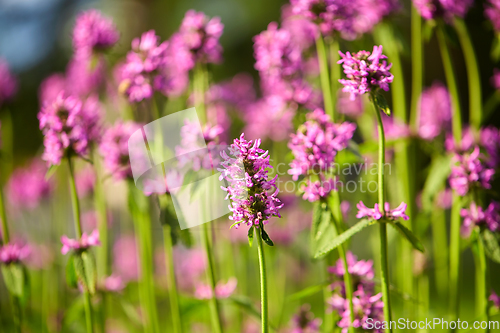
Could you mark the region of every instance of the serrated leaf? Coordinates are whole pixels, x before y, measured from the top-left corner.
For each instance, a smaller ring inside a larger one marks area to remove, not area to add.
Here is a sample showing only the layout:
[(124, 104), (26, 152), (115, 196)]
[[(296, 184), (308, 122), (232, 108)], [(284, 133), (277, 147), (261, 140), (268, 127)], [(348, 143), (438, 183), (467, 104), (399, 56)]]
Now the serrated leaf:
[(88, 290), (90, 294), (94, 294), (96, 290), (97, 275), (95, 259), (93, 255), (89, 252), (85, 251), (81, 253), (81, 257), (83, 262), (85, 274), (87, 285)]
[(262, 239), (266, 244), (270, 246), (274, 246), (274, 244), (272, 240), (270, 238), (267, 233), (262, 226), (260, 229), (261, 229), (261, 233)]
[(78, 286), (78, 280), (75, 269), (74, 264), (74, 256), (73, 254), (69, 256), (68, 261), (66, 267), (66, 280), (69, 287), (73, 288), (77, 288)]
[(450, 156), (440, 156), (433, 158), (431, 163), (428, 175), (426, 179), (422, 193), (422, 207), (426, 210), (431, 210), (433, 206), (432, 204), (434, 197), (437, 193), (437, 192), (443, 188), (451, 170), (451, 160)]
[(328, 245), (329, 242), (336, 237), (337, 237), (338, 233), (332, 220), (332, 216), (326, 204), (321, 202), (316, 202), (313, 211), (313, 222), (311, 230), (311, 252), (313, 257), (316, 258), (316, 254)]
[(73, 256), (73, 265), (74, 267), (77, 280), (85, 291), (88, 291), (87, 278), (85, 271), (83, 260), (80, 254), (75, 253)]
[(500, 263), (500, 237), (489, 230), (485, 229), (481, 234), (484, 244), (485, 252), (488, 257), (493, 261), (497, 263)]
[(1, 268), (5, 284), (9, 292), (14, 296), (19, 297), (23, 297), (24, 293), (25, 285), (25, 272), (22, 266), (18, 264), (13, 263), (8, 265), (2, 265)]
[(391, 114), (391, 111), (387, 102), (384, 96), (380, 94), (376, 94), (375, 97), (375, 102), (378, 108), (388, 116), (392, 115)]
[(60, 165), (51, 165), (48, 169), (45, 175), (45, 180), (49, 180), (53, 175), (56, 171), (59, 166)]
[(334, 238), (330, 241), (322, 248), (321, 248), (315, 253), (314, 258), (318, 258), (330, 252), (345, 242), (349, 239), (354, 235), (359, 232), (372, 223), (369, 219), (362, 219), (356, 224), (352, 227), (347, 230), (343, 233)]
[(254, 228), (253, 226), (249, 228), (248, 233), (248, 238), (249, 246), (252, 247), (254, 236)]
[(414, 235), (412, 231), (407, 228), (402, 224), (399, 222), (395, 222), (393, 225), (412, 245), (415, 249), (423, 253), (425, 252), (425, 249), (419, 239)]

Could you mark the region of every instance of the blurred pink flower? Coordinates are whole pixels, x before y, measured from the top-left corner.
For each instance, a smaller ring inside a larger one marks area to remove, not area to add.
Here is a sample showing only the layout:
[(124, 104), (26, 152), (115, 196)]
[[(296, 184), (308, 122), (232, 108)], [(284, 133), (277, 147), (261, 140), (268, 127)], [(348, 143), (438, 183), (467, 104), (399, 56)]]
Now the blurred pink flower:
[(365, 217), (371, 219), (378, 220), (384, 217), (390, 220), (394, 220), (399, 218), (403, 218), (404, 220), (408, 220), (409, 218), (405, 213), (407, 206), (408, 205), (403, 202), (397, 207), (395, 209), (391, 210), (388, 202), (385, 202), (384, 207), (384, 214), (383, 216), (378, 203), (376, 203), (373, 209), (367, 208), (361, 200), (357, 205), (358, 211), (356, 218), (363, 218)]
[(344, 114), (353, 118), (356, 118), (362, 115), (364, 111), (364, 105), (362, 96), (357, 95), (353, 101), (350, 97), (350, 94), (342, 91), (338, 91), (339, 98), (338, 96), (337, 106), (338, 112)]
[(419, 124), (418, 133), (420, 137), (426, 140), (432, 140), (442, 132), (442, 130), (449, 130), (451, 125), (451, 100), (450, 95), (446, 87), (441, 82), (435, 82), (431, 87), (424, 90), (420, 98), (418, 107), (419, 111)]
[(315, 318), (313, 313), (310, 310), (310, 304), (306, 304), (301, 306), (298, 313), (293, 316), (291, 322), (291, 329), (290, 333), (316, 333), (320, 332), (320, 326), (322, 322), (321, 318)]
[(493, 302), (493, 304), (497, 309), (500, 308), (500, 298), (492, 289), (491, 294), (489, 300)]
[(76, 251), (85, 250), (92, 246), (100, 246), (101, 244), (99, 238), (99, 232), (96, 228), (92, 233), (88, 235), (84, 232), (79, 240), (75, 239), (71, 239), (64, 235), (60, 238), (63, 245), (60, 252), (64, 255), (68, 253), (69, 251), (74, 250)]
[(88, 57), (95, 51), (99, 51), (107, 49), (113, 46), (119, 40), (119, 34), (116, 27), (111, 19), (102, 15), (100, 11), (93, 9), (81, 13), (77, 16), (75, 26), (73, 30), (73, 46), (77, 55), (83, 57)]
[(18, 88), (18, 84), (16, 79), (11, 73), (7, 63), (4, 59), (0, 58), (0, 107), (5, 102), (13, 98), (16, 93)]
[(76, 173), (75, 181), (77, 191), (79, 197), (84, 197), (88, 195), (92, 194), (96, 180), (95, 170), (91, 167), (87, 167)]
[[(231, 296), (234, 292), (236, 288), (237, 284), (237, 279), (233, 277), (229, 279), (226, 284), (221, 281), (218, 282), (215, 288), (215, 294), (216, 298), (221, 299), (227, 298)], [(213, 297), (211, 288), (208, 285), (200, 284), (196, 287), (195, 293), (195, 297), (199, 299), (209, 299)]]
[(139, 276), (139, 265), (138, 250), (136, 242), (136, 239), (134, 235), (121, 235), (115, 242), (113, 249), (113, 270), (117, 276), (120, 276), (124, 282), (130, 281), (134, 281), (138, 280)]
[(113, 274), (105, 278), (104, 283), (104, 288), (106, 291), (113, 292), (121, 292), (125, 287), (125, 285), (121, 276)]
[(32, 269), (40, 270), (47, 269), (49, 265), (51, 265), (54, 260), (54, 253), (51, 247), (44, 244), (30, 244), (31, 251), (25, 263)]
[(11, 242), (0, 247), (0, 262), (4, 264), (17, 263), (22, 261), (28, 258), (32, 251), (31, 247), (27, 244), (23, 244), (16, 242)]

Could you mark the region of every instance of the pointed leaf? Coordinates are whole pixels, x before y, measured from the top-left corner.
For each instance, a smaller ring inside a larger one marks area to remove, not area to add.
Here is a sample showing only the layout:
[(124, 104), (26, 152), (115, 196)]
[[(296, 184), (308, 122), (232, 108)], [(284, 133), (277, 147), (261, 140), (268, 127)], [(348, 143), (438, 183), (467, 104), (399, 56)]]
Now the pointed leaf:
[(94, 294), (96, 290), (97, 275), (96, 268), (95, 260), (91, 252), (86, 251), (81, 254), (81, 255), (84, 267), (88, 290), (90, 294)]
[(59, 166), (60, 165), (51, 165), (48, 169), (45, 175), (45, 180), (49, 180), (56, 171)]
[(25, 284), (25, 272), (23, 268), (20, 264), (15, 264), (13, 263), (8, 265), (2, 265), (1, 268), (5, 284), (9, 292), (14, 296), (19, 297), (23, 297)]
[(254, 236), (254, 228), (253, 226), (249, 228), (248, 233), (248, 238), (249, 246), (252, 247)]
[(316, 202), (314, 207), (313, 214), (313, 222), (311, 230), (311, 238), (310, 242), (312, 256), (316, 257), (317, 252), (327, 246), (330, 241), (338, 235), (338, 233), (332, 220), (332, 216), (326, 204), (321, 202)]
[(402, 224), (400, 222), (396, 222), (392, 225), (412, 244), (412, 245), (415, 249), (423, 253), (425, 252), (425, 249), (419, 239), (414, 235), (412, 231), (407, 228)]
[(274, 244), (273, 242), (268, 235), (262, 225), (261, 229), (261, 233), (262, 239), (266, 244), (270, 246), (274, 246)]
[(330, 241), (322, 248), (318, 250), (315, 254), (314, 258), (318, 258), (328, 253), (342, 244), (352, 237), (355, 234), (359, 232), (372, 223), (373, 222), (367, 219), (361, 219), (358, 223)]
[(384, 96), (380, 94), (376, 94), (375, 97), (375, 101), (378, 108), (388, 116), (392, 115), (391, 114), (391, 111), (387, 102)]
[(496, 234), (487, 229), (480, 233), (484, 242), (484, 246), (486, 255), (493, 261), (497, 263), (500, 263), (500, 237)]
[(76, 276), (78, 281), (85, 291), (88, 291), (87, 277), (85, 272), (84, 263), (81, 255), (75, 253), (73, 256), (73, 265), (75, 270)]
[(69, 287), (73, 288), (77, 288), (78, 286), (78, 280), (75, 269), (74, 264), (74, 256), (73, 254), (69, 256), (68, 261), (66, 267), (66, 280)]

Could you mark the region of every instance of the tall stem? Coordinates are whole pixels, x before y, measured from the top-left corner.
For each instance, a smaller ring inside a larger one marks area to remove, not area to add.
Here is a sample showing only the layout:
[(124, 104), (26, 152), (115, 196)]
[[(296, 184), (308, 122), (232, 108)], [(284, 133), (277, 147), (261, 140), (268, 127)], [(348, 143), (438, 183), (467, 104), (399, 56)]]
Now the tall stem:
[(3, 190), (0, 186), (0, 213), (2, 237), (1, 237), (4, 244), (5, 244), (9, 243), (10, 239), (10, 237), (7, 220), (7, 216), (4, 203), (3, 192)]
[(320, 35), (316, 40), (316, 44), (317, 54), (320, 72), (320, 76), (321, 86), (323, 94), (324, 105), (326, 114), (330, 115), (331, 118), (334, 119), (334, 107), (332, 97), (332, 91), (330, 85), (330, 81), (328, 69), (328, 64), (326, 50), (324, 41), (322, 36)]
[[(476, 241), (475, 247), (476, 249), (474, 258), (475, 260), (476, 279), (475, 283), (476, 289), (476, 317), (489, 322), (489, 290), (487, 260), (485, 252), (484, 245), (480, 237)], [(485, 328), (484, 332), (489, 332), (489, 330)]]
[[(389, 277), (388, 260), (387, 226), (385, 221), (379, 222), (380, 233), (381, 277), (381, 284), (384, 306), (384, 316), (386, 323), (390, 323), (392, 318), (391, 311), (391, 303), (389, 289), (390, 281)], [(375, 111), (377, 117), (379, 145), (378, 146), (378, 198), (379, 208), (384, 215), (385, 191), (384, 179), (385, 151), (385, 135), (380, 111), (375, 101), (375, 97), (371, 96), (374, 103)], [(392, 329), (389, 324), (388, 332), (392, 332)]]
[(447, 291), (449, 282), (448, 279), (448, 251), (447, 236), (445, 212), (440, 208), (434, 207), (434, 208), (431, 214), (432, 221), (431, 225), (432, 229), (433, 249), (435, 268), (435, 282), (438, 295), (440, 299), (445, 300), (447, 299)]
[(206, 253), (207, 259), (207, 278), (209, 282), (209, 285), (212, 291), (212, 297), (209, 301), (210, 313), (212, 324), (212, 328), (214, 333), (222, 333), (222, 327), (218, 302), (215, 293), (215, 286), (216, 282), (215, 278), (214, 265), (213, 255), (211, 249), (211, 245), (210, 236), (208, 228), (208, 223), (204, 223), (201, 229), (202, 233), (201, 236), (204, 248)]
[(411, 101), (410, 124), (413, 131), (417, 130), (419, 119), (418, 109), (418, 101), (422, 93), (423, 79), (423, 52), (422, 29), (422, 19), (418, 11), (415, 6), (412, 6), (411, 13), (411, 40), (412, 62), (411, 60), (412, 68), (412, 82)]
[[(67, 160), (68, 160), (69, 179), (70, 189), (70, 193), (72, 204), (74, 218), (76, 237), (78, 239), (80, 239), (82, 235), (82, 230), (81, 226), (79, 201), (76, 188), (74, 173), (71, 157), (68, 156)], [(88, 291), (84, 291), (84, 301), (85, 311), (86, 325), (87, 333), (94, 333), (93, 317), (91, 301), (90, 295)]]
[(260, 273), (261, 299), (261, 333), (269, 333), (268, 312), (268, 299), (267, 282), (266, 267), (265, 256), (263, 246), (262, 238), (259, 232), (261, 230), (256, 230), (257, 236), (258, 246), (258, 250)]
[(167, 223), (163, 227), (164, 245), (165, 257), (167, 270), (167, 274), (169, 294), (170, 305), (172, 317), (173, 329), (173, 333), (182, 333), (182, 328), (180, 312), (177, 289), (175, 273), (173, 259), (173, 248), (171, 234), (171, 228)]
[[(333, 39), (329, 44), (330, 68), (331, 90), (332, 104), (334, 111), (337, 105), (337, 96), (338, 92), (339, 80), (341, 77), (341, 66), (337, 63), (339, 59), (339, 43), (338, 39)], [(335, 121), (335, 114), (332, 115), (332, 121)]]
[(482, 102), (481, 83), (478, 64), (471, 39), (466, 26), (463, 20), (459, 18), (454, 18), (454, 26), (459, 38), (460, 43), (463, 51), (468, 79), (469, 99), (469, 120), (471, 125), (474, 130), (478, 131), (482, 120)]

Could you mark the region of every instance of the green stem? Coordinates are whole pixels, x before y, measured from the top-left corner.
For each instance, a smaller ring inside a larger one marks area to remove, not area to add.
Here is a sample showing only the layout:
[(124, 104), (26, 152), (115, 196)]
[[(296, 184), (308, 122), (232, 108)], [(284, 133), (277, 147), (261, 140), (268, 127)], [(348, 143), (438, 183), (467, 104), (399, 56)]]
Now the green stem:
[(195, 102), (195, 106), (197, 110), (198, 116), (202, 119), (200, 119), (202, 124), (206, 124), (207, 118), (205, 104), (205, 91), (206, 87), (205, 86), (206, 80), (205, 76), (206, 76), (205, 70), (203, 64), (197, 63), (194, 70), (193, 85), (194, 94)]
[(215, 286), (216, 282), (215, 278), (213, 254), (212, 255), (210, 236), (208, 228), (208, 223), (204, 223), (201, 229), (202, 232), (201, 236), (204, 248), (206, 253), (207, 259), (207, 276), (212, 293), (212, 297), (209, 301), (210, 312), (213, 332), (216, 333), (222, 333), (222, 327), (218, 302), (215, 296)]
[[(479, 235), (476, 241), (476, 252), (474, 257), (475, 261), (476, 281), (475, 280), (476, 292), (476, 317), (481, 318), (487, 322), (489, 322), (489, 290), (487, 260), (485, 252), (484, 245)], [(489, 332), (489, 330), (485, 328), (484, 332)]]
[(455, 17), (454, 22), (454, 26), (456, 31), (463, 51), (468, 80), (469, 98), (469, 113), (470, 117), (469, 120), (471, 125), (474, 130), (478, 131), (482, 120), (482, 104), (481, 83), (478, 65), (473, 45), (468, 31), (463, 19)]
[[(72, 162), (70, 156), (67, 157), (68, 162), (70, 193), (72, 204), (74, 218), (76, 237), (78, 239), (82, 238), (82, 232), (80, 216), (80, 210), (79, 201), (76, 188), (74, 173)], [(93, 317), (91, 301), (89, 292), (85, 291), (83, 294), (84, 298), (85, 311), (86, 325), (87, 333), (91, 333), (94, 332)]]
[(412, 67), (412, 82), (411, 101), (410, 124), (413, 131), (417, 130), (419, 121), (418, 102), (422, 92), (423, 80), (423, 51), (422, 28), (422, 19), (417, 9), (412, 5), (411, 14), (411, 45), (412, 57), (411, 61)]
[(438, 41), (447, 83), (449, 91), (451, 96), (452, 112), (452, 131), (455, 142), (457, 144), (461, 142), (461, 133), (462, 129), (461, 112), (458, 90), (456, 83), (456, 79), (454, 71), (452, 62), (446, 40), (445, 34), (443, 29), (442, 23), (439, 23), (437, 29), (437, 33)]
[[(339, 43), (338, 39), (334, 39), (329, 43), (330, 69), (331, 83), (331, 87), (332, 105), (335, 111), (337, 103), (339, 80), (341, 77), (341, 66), (337, 63), (339, 59)], [(332, 120), (335, 120), (335, 114), (332, 118)]]
[(175, 273), (173, 259), (173, 248), (171, 234), (171, 228), (167, 223), (163, 227), (164, 244), (165, 258), (166, 262), (169, 296), (171, 312), (172, 316), (173, 330), (174, 333), (182, 333), (182, 328), (180, 312), (177, 289)]
[(448, 279), (448, 246), (447, 241), (446, 218), (443, 209), (435, 207), (431, 214), (432, 224), (431, 222), (432, 231), (433, 249), (435, 268), (435, 281), (437, 292), (439, 299), (443, 300), (447, 299), (447, 291), (449, 282)]
[(260, 272), (261, 298), (261, 333), (269, 333), (268, 312), (268, 298), (267, 283), (266, 268), (265, 257), (262, 238), (258, 230), (256, 230), (257, 235), (258, 251)]
[(2, 237), (0, 238), (4, 244), (5, 244), (9, 243), (10, 239), (9, 229), (8, 228), (7, 217), (4, 203), (3, 190), (4, 189), (0, 188), (0, 213)]
[[(390, 323), (392, 318), (391, 311), (391, 303), (389, 289), (390, 281), (389, 277), (388, 260), (387, 224), (383, 221), (379, 223), (380, 233), (380, 248), (381, 260), (380, 264), (381, 268), (381, 286), (384, 305), (384, 317), (386, 322)], [(378, 152), (378, 162), (379, 166), (378, 173), (378, 201), (380, 210), (384, 215), (385, 191), (384, 179), (385, 151), (385, 135), (382, 120), (379, 109), (375, 101), (375, 97), (371, 96), (374, 103), (375, 111), (377, 118), (379, 143)], [(392, 328), (389, 327), (388, 331), (392, 333)]]
[(459, 308), (459, 299), (460, 255), (461, 254), (460, 247), (460, 233), (461, 221), (460, 212), (461, 208), (460, 201), (460, 197), (455, 193), (453, 193), (453, 200), (451, 214), (450, 241), (450, 250), (449, 255), (450, 259), (449, 266), (449, 310), (452, 319), (458, 318)]
[(328, 66), (326, 50), (324, 41), (321, 35), (316, 39), (316, 46), (320, 72), (320, 76), (321, 86), (323, 94), (325, 113), (329, 115), (334, 121), (334, 108), (330, 84), (330, 80), (328, 72)]
[(16, 333), (21, 333), (22, 331), (22, 312), (19, 298), (13, 295), (11, 296), (13, 313), (13, 318), (15, 330)]

